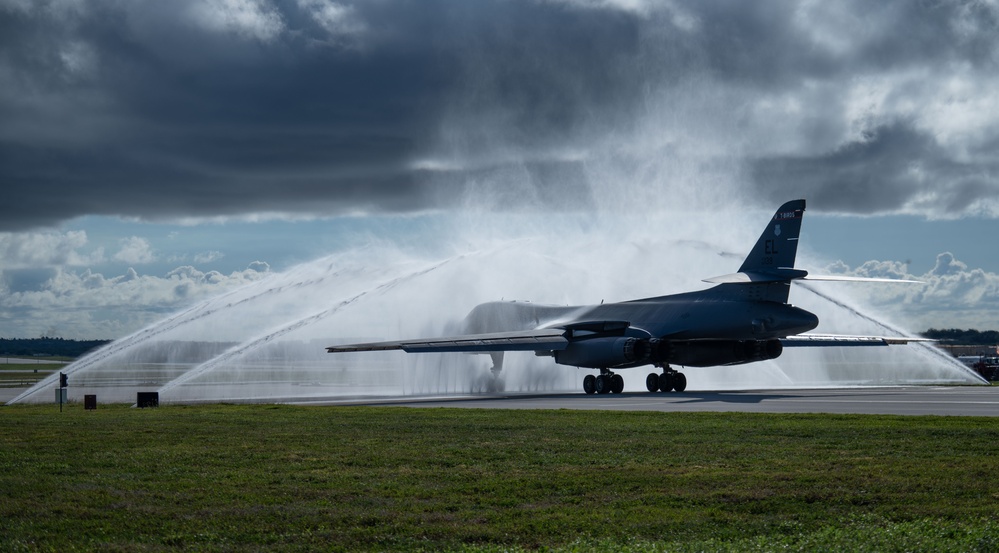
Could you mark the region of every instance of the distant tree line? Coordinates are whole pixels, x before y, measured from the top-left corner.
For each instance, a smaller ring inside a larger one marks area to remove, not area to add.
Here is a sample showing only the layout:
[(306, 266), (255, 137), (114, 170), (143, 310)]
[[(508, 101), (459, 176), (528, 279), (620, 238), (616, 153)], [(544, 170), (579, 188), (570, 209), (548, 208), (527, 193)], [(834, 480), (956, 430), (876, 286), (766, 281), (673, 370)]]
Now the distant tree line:
[(47, 355), (65, 357), (78, 357), (94, 349), (107, 344), (111, 340), (86, 340), (82, 341), (59, 338), (42, 337), (33, 339), (8, 339), (0, 338), (0, 355), (32, 356), (41, 355)]
[(980, 331), (973, 329), (934, 329), (932, 328), (922, 333), (924, 337), (957, 345), (999, 345), (999, 331), (994, 330), (984, 331)]

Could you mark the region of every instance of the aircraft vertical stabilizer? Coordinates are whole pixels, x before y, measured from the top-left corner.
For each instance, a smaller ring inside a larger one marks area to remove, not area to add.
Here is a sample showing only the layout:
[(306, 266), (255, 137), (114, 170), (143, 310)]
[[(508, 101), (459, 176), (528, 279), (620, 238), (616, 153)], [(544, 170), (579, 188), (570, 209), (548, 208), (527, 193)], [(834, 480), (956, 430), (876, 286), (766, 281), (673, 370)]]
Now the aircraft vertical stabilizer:
[(722, 284), (713, 292), (719, 296), (748, 301), (764, 301), (782, 303), (788, 302), (791, 280), (806, 277), (807, 271), (794, 269), (794, 265), (805, 204), (805, 199), (787, 202), (777, 210), (737, 273), (706, 279), (704, 281)]
[(766, 273), (781, 269), (792, 269), (794, 266), (803, 213), (805, 209), (805, 200), (800, 199), (787, 202), (779, 208), (738, 271), (742, 273)]

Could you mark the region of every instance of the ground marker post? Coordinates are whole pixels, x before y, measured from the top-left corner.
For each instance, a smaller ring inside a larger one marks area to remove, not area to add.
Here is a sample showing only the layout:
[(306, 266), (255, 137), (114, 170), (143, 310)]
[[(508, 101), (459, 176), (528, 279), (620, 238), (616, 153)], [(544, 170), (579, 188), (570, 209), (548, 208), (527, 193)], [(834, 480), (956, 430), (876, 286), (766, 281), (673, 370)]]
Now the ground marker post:
[(68, 377), (65, 373), (61, 372), (59, 374), (59, 389), (57, 390), (58, 400), (59, 398), (60, 414), (62, 411), (62, 407), (66, 397), (66, 389), (68, 386)]

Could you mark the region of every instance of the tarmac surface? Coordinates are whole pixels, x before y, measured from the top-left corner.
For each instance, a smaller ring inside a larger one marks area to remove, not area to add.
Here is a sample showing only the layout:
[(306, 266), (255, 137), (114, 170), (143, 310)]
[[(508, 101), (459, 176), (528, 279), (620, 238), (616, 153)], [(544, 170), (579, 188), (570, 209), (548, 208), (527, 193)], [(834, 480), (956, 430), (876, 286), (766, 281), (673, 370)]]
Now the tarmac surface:
[(43, 357), (39, 358), (6, 357), (0, 357), (0, 364), (22, 364), (20, 365), (28, 364), (51, 365), (67, 365), (69, 362), (49, 359)]
[(689, 391), (682, 393), (663, 393), (629, 392), (617, 395), (586, 395), (582, 393), (558, 394), (515, 394), (435, 398), (404, 398), (389, 400), (356, 400), (327, 402), (331, 404), (380, 405), (399, 405), (422, 407), (517, 409), (571, 409), (625, 411), (682, 412), (809, 413), (970, 416), (999, 416), (999, 387), (979, 386), (930, 387), (795, 389), (743, 391)]
[[(277, 403), (311, 405), (348, 405), (403, 406), (417, 408), (516, 409), (565, 409), (621, 411), (679, 412), (811, 413), (913, 415), (976, 416), (999, 417), (999, 386), (914, 386), (910, 387), (793, 389), (738, 391), (688, 391), (681, 393), (626, 392), (622, 394), (588, 395), (581, 392), (569, 393), (511, 393), (450, 396), (361, 397), (261, 398), (244, 403)], [(18, 395), (24, 388), (0, 388), (0, 405)]]

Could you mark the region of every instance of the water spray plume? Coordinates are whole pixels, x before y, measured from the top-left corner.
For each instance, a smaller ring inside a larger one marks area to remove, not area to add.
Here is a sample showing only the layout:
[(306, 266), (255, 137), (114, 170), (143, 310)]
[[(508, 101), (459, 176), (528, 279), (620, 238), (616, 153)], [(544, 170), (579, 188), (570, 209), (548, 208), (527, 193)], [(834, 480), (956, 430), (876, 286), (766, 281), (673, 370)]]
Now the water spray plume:
[[(470, 308), (485, 301), (530, 300), (545, 304), (572, 305), (645, 297), (697, 288), (701, 277), (731, 272), (739, 261), (712, 240), (730, 230), (759, 226), (755, 212), (714, 210), (710, 212), (672, 213), (658, 224), (632, 229), (625, 218), (604, 217), (597, 221), (562, 214), (559, 222), (520, 224), (502, 236), (503, 222), (522, 221), (528, 216), (478, 216), (477, 229), (448, 240), (466, 245), (464, 253), (433, 259), (407, 254), (395, 247), (357, 248), (305, 264), (195, 305), (84, 357), (65, 369), (74, 382), (70, 398), (98, 392), (105, 401), (133, 401), (136, 391), (161, 391), (161, 402), (226, 401), (264, 401), (473, 393), (483, 390), (491, 359), (484, 355), (385, 352), (330, 356), (323, 347), (340, 343), (454, 334)], [(687, 370), (690, 390), (978, 382), (972, 372), (933, 349), (918, 345), (857, 351), (834, 348), (796, 349), (775, 360), (738, 366)], [(904, 333), (869, 311), (835, 295), (834, 286), (798, 285), (792, 289), (791, 301), (819, 315), (822, 331)], [(583, 372), (528, 354), (511, 354), (503, 365), (507, 391), (577, 391)], [(49, 401), (51, 383), (44, 381), (13, 401)], [(629, 390), (642, 390), (642, 370), (624, 371)]]
[[(188, 308), (85, 357), (66, 368), (74, 384), (71, 400), (97, 390), (105, 401), (132, 401), (136, 390), (162, 392), (161, 401), (280, 400), (285, 399), (470, 393), (479, 390), (491, 364), (488, 355), (378, 353), (327, 355), (323, 347), (342, 343), (440, 336), (457, 332), (465, 315), (479, 303), (501, 300), (575, 306), (658, 296), (708, 287), (700, 279), (734, 272), (773, 212), (775, 200), (747, 191), (742, 151), (755, 138), (739, 135), (732, 125), (742, 107), (731, 88), (689, 85), (689, 79), (714, 79), (694, 71), (678, 83), (669, 71), (655, 76), (655, 64), (643, 64), (643, 95), (630, 92), (610, 103), (623, 108), (573, 113), (566, 123), (532, 135), (522, 128), (531, 107), (512, 105), (489, 85), (498, 77), (486, 65), (469, 63), (468, 86), (458, 92), (449, 112), (440, 115), (439, 133), (410, 164), (413, 173), (450, 211), (425, 216), (429, 223), (416, 237), (392, 235), (390, 230), (372, 240), (358, 235), (341, 252), (284, 271)], [(688, 370), (689, 390), (714, 390), (806, 386), (981, 382), (972, 372), (920, 345), (846, 352), (797, 348), (774, 360), (737, 366)], [(848, 304), (835, 289), (793, 286), (790, 301), (818, 314), (821, 332), (885, 332), (886, 324), (868, 308)], [(509, 354), (503, 366), (507, 390), (578, 391), (583, 372), (529, 354)], [(13, 401), (50, 401), (51, 381), (45, 380)], [(628, 390), (643, 390), (644, 370), (624, 371)], [(668, 36), (638, 45), (637, 64), (644, 50), (668, 46)]]

